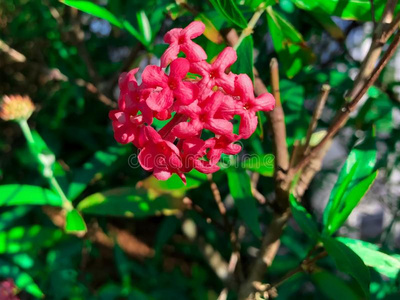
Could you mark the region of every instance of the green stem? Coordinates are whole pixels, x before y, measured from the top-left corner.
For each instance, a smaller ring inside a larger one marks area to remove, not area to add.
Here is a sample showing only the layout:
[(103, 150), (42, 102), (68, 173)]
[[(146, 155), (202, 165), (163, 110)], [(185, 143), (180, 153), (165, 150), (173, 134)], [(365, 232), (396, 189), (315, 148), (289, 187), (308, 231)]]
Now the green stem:
[(27, 122), (27, 120), (19, 120), (18, 123), (27, 141), (30, 145), (32, 145), (34, 144), (34, 140), (29, 126)]
[(49, 180), (50, 185), (55, 189), (61, 198), (62, 200), (62, 205), (64, 209), (68, 212), (72, 210), (73, 210), (73, 206), (66, 196), (59, 184), (57, 180), (53, 175)]
[[(19, 120), (18, 123), (27, 141), (32, 154), (39, 163), (41, 163), (41, 161), (39, 157), (37, 152), (35, 152), (35, 146), (36, 146), (32, 133), (28, 124), (26, 120)], [(71, 203), (66, 196), (59, 184), (56, 178), (55, 178), (53, 174), (51, 177), (46, 177), (50, 185), (58, 194), (61, 197), (62, 201), (62, 205), (63, 207), (67, 212), (72, 210), (73, 208), (72, 204)]]
[(265, 10), (265, 3), (261, 3), (252, 17), (248, 23), (247, 27), (243, 30), (237, 42), (233, 47), (236, 51), (244, 39), (248, 36), (252, 34), (254, 28), (259, 19)]

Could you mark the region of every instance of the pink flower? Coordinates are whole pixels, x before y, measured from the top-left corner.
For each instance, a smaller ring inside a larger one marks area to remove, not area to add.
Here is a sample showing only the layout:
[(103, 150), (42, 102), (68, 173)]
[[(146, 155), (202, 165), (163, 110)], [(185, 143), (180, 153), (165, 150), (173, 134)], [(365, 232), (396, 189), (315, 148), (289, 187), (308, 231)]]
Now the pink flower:
[(185, 177), (179, 170), (183, 166), (178, 148), (171, 142), (163, 140), (156, 130), (149, 126), (145, 127), (147, 142), (140, 152), (138, 158), (141, 165), (146, 171), (153, 171), (153, 175), (160, 180), (167, 180), (173, 173), (177, 173), (185, 182)]
[(210, 149), (210, 150), (207, 154), (207, 158), (209, 159), (210, 163), (217, 163), (220, 159), (222, 153), (229, 155), (234, 155), (238, 154), (241, 150), (241, 146), (237, 144), (235, 144), (230, 140), (227, 138), (223, 136), (222, 136), (218, 138), (212, 138), (206, 141), (206, 145), (211, 148)]
[[(184, 29), (173, 29), (166, 34), (165, 41), (170, 45), (161, 58), (161, 67), (170, 65), (169, 75), (160, 67), (152, 65), (146, 67), (142, 74), (142, 85), (138, 84), (135, 77), (138, 69), (122, 74), (119, 81), (120, 93), (117, 109), (110, 112), (115, 139), (122, 144), (132, 143), (140, 149), (139, 162), (144, 169), (152, 172), (157, 179), (166, 181), (174, 172), (186, 183), (185, 173), (195, 169), (203, 173), (212, 173), (219, 170), (218, 163), (222, 154), (235, 155), (241, 151), (241, 146), (234, 143), (243, 138), (248, 138), (254, 133), (258, 121), (256, 112), (273, 110), (275, 101), (271, 94), (267, 93), (255, 98), (251, 79), (245, 74), (236, 75), (227, 70), (237, 59), (235, 50), (229, 47), (224, 49), (211, 65), (205, 61), (207, 57), (203, 49), (190, 40), (204, 32), (204, 23), (194, 22)], [(240, 117), (239, 134), (235, 134), (233, 124), (235, 117)], [(158, 131), (151, 126), (154, 120), (166, 121), (162, 127), (157, 121)], [(186, 53), (186, 58), (177, 58), (180, 51)]]
[(190, 172), (193, 168), (201, 172), (207, 174), (213, 173), (219, 170), (219, 167), (215, 163), (213, 164), (210, 162), (202, 159), (206, 154), (207, 149), (207, 145), (205, 141), (204, 141), (199, 138), (193, 137), (188, 139), (184, 140), (181, 146), (181, 155), (183, 163), (183, 167), (181, 169), (182, 172)]
[(229, 93), (233, 92), (234, 83), (236, 76), (231, 73), (227, 74), (225, 73), (228, 67), (230, 67), (237, 59), (237, 55), (235, 50), (231, 47), (227, 47), (221, 52), (213, 63), (209, 64), (205, 61), (200, 61), (200, 62), (191, 64), (191, 72), (200, 74), (202, 76), (201, 85), (206, 87), (209, 89), (213, 89), (215, 86), (223, 88), (225, 92)]
[(188, 25), (185, 29), (179, 28), (173, 29), (166, 33), (164, 37), (164, 41), (170, 45), (162, 56), (161, 59), (161, 67), (165, 68), (174, 60), (176, 59), (180, 51), (184, 52), (188, 60), (192, 62), (196, 62), (207, 59), (207, 56), (204, 50), (198, 45), (191, 40), (201, 35), (205, 31), (205, 26), (202, 22), (194, 21)]
[(200, 104), (196, 101), (189, 106), (181, 108), (180, 113), (183, 113), (189, 116), (191, 120), (188, 122), (182, 122), (175, 127), (172, 132), (179, 138), (187, 138), (193, 136), (197, 136), (203, 128), (209, 130), (218, 135), (226, 135), (233, 138), (233, 124), (227, 120), (214, 118), (215, 115), (224, 97), (221, 92), (216, 92)]
[(171, 107), (175, 98), (183, 104), (187, 105), (194, 101), (194, 100), (197, 95), (197, 88), (195, 84), (191, 82), (185, 82), (183, 80), (188, 72), (190, 67), (189, 61), (183, 58), (178, 58), (171, 63), (169, 76), (165, 74), (161, 68), (156, 66), (147, 66), (144, 70), (142, 76), (143, 82), (146, 87), (156, 89), (149, 96), (146, 101), (148, 106), (155, 111), (161, 112)]
[(275, 100), (271, 93), (267, 93), (263, 94), (256, 98), (254, 96), (254, 90), (252, 82), (250, 78), (245, 74), (241, 74), (236, 77), (235, 83), (235, 90), (234, 95), (239, 97), (240, 104), (243, 108), (239, 114), (241, 115), (241, 121), (240, 125), (239, 130), (240, 137), (245, 139), (249, 138), (256, 129), (258, 121), (256, 114), (257, 111), (270, 111), (274, 108), (275, 104)]

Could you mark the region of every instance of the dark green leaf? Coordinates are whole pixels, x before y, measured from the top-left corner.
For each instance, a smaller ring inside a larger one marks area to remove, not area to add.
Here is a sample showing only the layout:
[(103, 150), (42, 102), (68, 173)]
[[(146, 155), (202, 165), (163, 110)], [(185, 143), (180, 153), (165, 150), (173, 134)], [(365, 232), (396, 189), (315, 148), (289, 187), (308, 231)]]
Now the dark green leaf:
[(243, 73), (248, 75), (253, 81), (254, 79), (253, 68), (254, 63), (253, 54), (253, 38), (250, 34), (249, 36), (245, 37), (242, 42), (239, 46), (237, 50), (237, 57), (238, 57), (237, 61), (233, 64), (231, 68), (232, 72), (239, 74)]
[(247, 26), (247, 22), (240, 10), (238, 8), (233, 0), (210, 0), (211, 3), (217, 11), (219, 11), (221, 14), (223, 16), (229, 21), (234, 24), (235, 24), (241, 28), (246, 28)]
[(301, 204), (299, 204), (295, 197), (291, 193), (290, 195), (290, 202), (292, 214), (297, 223), (300, 227), (312, 240), (317, 241), (319, 237), (319, 233), (317, 225), (310, 214), (307, 211)]
[[(33, 206), (16, 206), (0, 214), (0, 231), (2, 231), (8, 227), (9, 227), (20, 218), (24, 216), (31, 211), (32, 207)], [(1, 186), (0, 189), (1, 191)]]
[(261, 233), (258, 218), (258, 212), (255, 199), (252, 194), (251, 187), (250, 178), (244, 169), (232, 168), (227, 171), (229, 189), (234, 201), (239, 214), (243, 220), (257, 237), (261, 237)]
[(141, 217), (145, 217), (163, 214), (171, 214), (177, 212), (182, 206), (181, 198), (175, 198), (169, 195), (158, 196), (145, 190), (139, 190), (135, 188), (127, 187), (122, 187), (106, 191), (93, 194), (87, 197), (79, 203), (77, 208), (84, 213), (109, 216)]
[(80, 214), (76, 209), (72, 209), (72, 210), (67, 212), (65, 229), (67, 233), (84, 233), (88, 230), (87, 229), (85, 222)]
[(327, 252), (334, 260), (338, 269), (343, 272), (348, 274), (354, 278), (358, 283), (363, 291), (366, 297), (369, 298), (369, 292), (370, 276), (369, 269), (365, 265), (360, 257), (344, 244), (330, 237), (322, 237), (322, 241)]
[(343, 237), (339, 237), (338, 240), (346, 245), (356, 253), (364, 262), (368, 266), (375, 268), (375, 270), (390, 278), (396, 278), (400, 270), (400, 261), (396, 258), (382, 252), (378, 251), (378, 246), (370, 243), (358, 240)]
[(93, 178), (95, 177), (99, 178), (99, 177), (103, 176), (106, 171), (110, 169), (119, 157), (121, 155), (125, 152), (125, 148), (121, 147), (110, 147), (105, 151), (97, 151), (92, 159), (85, 163), (81, 169), (76, 170), (75, 175), (69, 187), (68, 194), (68, 198), (72, 201), (82, 193)]
[(338, 300), (336, 299), (345, 300), (357, 300), (362, 298), (362, 295), (358, 295), (357, 291), (354, 290), (348, 285), (342, 279), (335, 275), (326, 271), (321, 270), (316, 272), (312, 273), (311, 277), (313, 281), (319, 289), (322, 294), (327, 298), (324, 299)]
[(44, 294), (29, 274), (23, 271), (15, 265), (11, 264), (3, 259), (0, 259), (0, 277), (7, 278), (12, 278), (14, 281), (16, 286), (20, 289), (26, 291), (35, 297), (39, 298), (43, 298)]
[(294, 26), (285, 19), (277, 12), (272, 9), (272, 7), (267, 7), (267, 13), (268, 27), (270, 32), (274, 47), (279, 57), (287, 76), (290, 78), (297, 74), (303, 67), (314, 61), (315, 57), (310, 48), (306, 44), (301, 34), (296, 30)]
[(62, 200), (59, 195), (56, 194), (50, 190), (37, 186), (25, 185), (13, 184), (8, 185), (0, 185), (0, 206), (25, 205), (43, 205), (62, 206)]

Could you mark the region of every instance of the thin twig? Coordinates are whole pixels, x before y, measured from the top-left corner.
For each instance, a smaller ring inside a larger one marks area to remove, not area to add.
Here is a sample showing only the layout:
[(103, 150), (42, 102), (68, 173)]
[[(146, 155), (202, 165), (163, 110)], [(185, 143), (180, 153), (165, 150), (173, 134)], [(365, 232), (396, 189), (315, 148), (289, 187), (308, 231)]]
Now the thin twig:
[(315, 107), (312, 118), (307, 131), (306, 140), (304, 147), (305, 154), (308, 150), (311, 137), (317, 125), (317, 123), (321, 115), (327, 99), (331, 88), (328, 84), (324, 84), (321, 89), (321, 92), (317, 101), (316, 107)]
[(357, 105), (361, 99), (368, 90), (374, 83), (378, 78), (380, 74), (395, 53), (397, 48), (400, 43), (400, 31), (398, 31), (388, 49), (378, 64), (374, 69), (371, 75), (362, 88), (352, 101), (344, 105), (340, 111), (335, 119), (334, 123), (330, 126), (326, 135), (321, 141), (318, 145), (311, 150), (308, 155), (304, 156), (296, 166), (292, 169), (289, 172), (291, 177), (307, 164), (313, 156), (317, 155), (317, 154), (324, 146), (343, 126), (348, 119), (352, 111), (354, 111)]

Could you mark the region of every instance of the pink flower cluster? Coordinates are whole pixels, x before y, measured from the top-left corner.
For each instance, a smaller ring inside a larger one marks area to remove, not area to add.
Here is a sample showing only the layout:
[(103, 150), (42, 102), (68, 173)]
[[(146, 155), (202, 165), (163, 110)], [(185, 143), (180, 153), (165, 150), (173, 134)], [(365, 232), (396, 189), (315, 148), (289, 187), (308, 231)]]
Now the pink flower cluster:
[[(251, 79), (245, 74), (235, 75), (227, 69), (238, 59), (235, 50), (230, 47), (225, 48), (211, 64), (206, 61), (207, 56), (203, 48), (191, 40), (204, 33), (205, 25), (196, 20), (183, 29), (175, 28), (166, 33), (164, 41), (170, 45), (161, 58), (161, 66), (150, 65), (143, 69), (141, 86), (137, 83), (135, 76), (137, 69), (121, 74), (119, 82), (120, 94), (118, 103), (119, 109), (110, 112), (115, 138), (121, 144), (132, 143), (141, 150), (138, 157), (140, 165), (146, 170), (151, 171), (158, 180), (167, 180), (174, 172), (186, 183), (185, 173), (195, 169), (203, 173), (212, 173), (220, 169), (217, 165), (222, 153), (233, 155), (240, 152), (241, 147), (233, 142), (249, 138), (254, 132), (257, 126), (256, 111), (271, 111), (274, 107), (275, 101), (272, 95), (267, 93), (255, 98)], [(172, 119), (157, 132), (151, 125), (154, 119), (163, 120)], [(235, 115), (241, 116), (238, 133), (234, 133), (232, 121)], [(203, 140), (201, 136), (204, 129), (214, 133), (213, 137)], [(177, 58), (180, 52), (185, 53), (185, 58)], [(169, 74), (164, 73), (169, 65)]]

